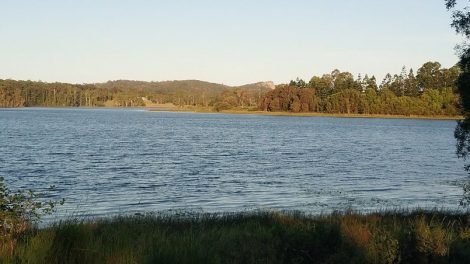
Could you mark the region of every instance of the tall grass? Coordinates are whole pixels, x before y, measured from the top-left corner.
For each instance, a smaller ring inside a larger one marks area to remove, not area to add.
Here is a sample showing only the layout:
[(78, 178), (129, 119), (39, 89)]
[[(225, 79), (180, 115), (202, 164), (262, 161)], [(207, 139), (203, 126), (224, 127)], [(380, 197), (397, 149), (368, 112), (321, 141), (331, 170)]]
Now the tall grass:
[(45, 228), (30, 230), (23, 235), (12, 252), (8, 250), (0, 250), (0, 263), (219, 263), (470, 263), (470, 218), (468, 214), (439, 211), (401, 211), (363, 214), (350, 212), (316, 216), (293, 212), (287, 213), (263, 212), (220, 214), (164, 215), (129, 216), (85, 221), (66, 221), (57, 223)]

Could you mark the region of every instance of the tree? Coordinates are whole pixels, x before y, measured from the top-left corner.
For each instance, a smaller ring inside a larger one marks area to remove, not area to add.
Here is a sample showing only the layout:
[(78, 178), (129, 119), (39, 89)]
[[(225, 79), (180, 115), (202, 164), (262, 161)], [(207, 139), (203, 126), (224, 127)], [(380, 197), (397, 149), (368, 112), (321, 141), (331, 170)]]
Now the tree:
[(336, 70), (332, 72), (332, 76), (334, 76), (334, 87), (333, 92), (335, 93), (346, 90), (351, 89), (362, 90), (362, 88), (358, 88), (358, 86), (354, 79), (353, 75), (351, 73), (347, 72), (340, 72)]
[(289, 86), (295, 86), (301, 88), (303, 88), (307, 86), (306, 82), (304, 80), (297, 77), (296, 80), (291, 80), (289, 84)]
[(414, 74), (413, 68), (412, 70), (411, 68), (406, 79), (405, 84), (405, 95), (408, 96), (414, 96), (412, 97), (418, 96), (420, 92), (419, 89), (417, 80)]
[(460, 74), (461, 73), (460, 69), (458, 65), (457, 65), (448, 69), (444, 69), (442, 70), (442, 74), (443, 88), (452, 88), (456, 87), (457, 82)]
[(298, 96), (300, 101), (300, 111), (303, 112), (316, 111), (316, 109), (315, 98), (313, 89), (302, 89), (298, 92)]
[(443, 78), (441, 78), (441, 64), (438, 62), (427, 62), (419, 69), (418, 69), (416, 77), (418, 82), (418, 84), (421, 90), (432, 89), (439, 89), (443, 88), (441, 82), (439, 81)]
[(378, 92), (378, 88), (377, 83), (375, 76), (373, 76), (369, 78), (367, 74), (366, 74), (362, 82), (363, 82), (364, 91), (368, 91), (366, 90), (371, 89), (375, 91), (376, 92)]
[(367, 114), (378, 113), (378, 104), (377, 89), (375, 89), (372, 87), (368, 87), (365, 92), (365, 96), (364, 113)]
[[(468, 5), (462, 9), (456, 8), (457, 0), (447, 0), (445, 1), (447, 9), (452, 11), (452, 22), (451, 26), (455, 29), (456, 33), (464, 36), (465, 40), (464, 44), (460, 46), (460, 60), (458, 64), (461, 71), (457, 81), (457, 88), (460, 95), (461, 105), (465, 119), (459, 122), (455, 131), (455, 137), (457, 140), (457, 155), (465, 160), (469, 157), (470, 149), (470, 48), (469, 44), (470, 38), (470, 10)], [(468, 206), (470, 203), (470, 183), (467, 183), (464, 187), (465, 196), (460, 203)], [(470, 165), (468, 163), (465, 167), (468, 173), (470, 169)]]
[(380, 88), (381, 90), (386, 89), (390, 89), (392, 82), (392, 77), (390, 73), (387, 73), (382, 82), (380, 86)]
[(331, 74), (325, 74), (321, 77), (317, 77), (317, 76), (312, 77), (312, 78), (309, 83), (309, 86), (315, 89), (316, 93), (316, 95), (322, 99), (326, 98), (333, 93), (334, 81), (334, 80)]
[(403, 66), (400, 74), (395, 74), (393, 77), (392, 82), (390, 85), (390, 90), (394, 92), (396, 96), (404, 96), (406, 91), (406, 87), (407, 77), (406, 68), (407, 67)]

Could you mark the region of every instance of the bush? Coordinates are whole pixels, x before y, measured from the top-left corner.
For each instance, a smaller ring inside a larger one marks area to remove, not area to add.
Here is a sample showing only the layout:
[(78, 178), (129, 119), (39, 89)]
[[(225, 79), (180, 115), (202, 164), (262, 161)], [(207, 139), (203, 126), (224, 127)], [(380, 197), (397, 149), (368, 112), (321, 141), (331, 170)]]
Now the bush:
[[(58, 201), (40, 201), (40, 198), (46, 194), (42, 193), (36, 193), (31, 190), (25, 191), (21, 190), (13, 192), (4, 184), (4, 178), (0, 177), (0, 253), (8, 252), (12, 255), (16, 244), (19, 238), (27, 231), (36, 226), (36, 225), (42, 216), (50, 214), (54, 212), (56, 205), (64, 203), (64, 200)], [(54, 190), (54, 186), (50, 186), (50, 190)]]
[(225, 102), (218, 102), (216, 103), (215, 103), (213, 107), (214, 111), (218, 112), (231, 109), (232, 107), (233, 106)]

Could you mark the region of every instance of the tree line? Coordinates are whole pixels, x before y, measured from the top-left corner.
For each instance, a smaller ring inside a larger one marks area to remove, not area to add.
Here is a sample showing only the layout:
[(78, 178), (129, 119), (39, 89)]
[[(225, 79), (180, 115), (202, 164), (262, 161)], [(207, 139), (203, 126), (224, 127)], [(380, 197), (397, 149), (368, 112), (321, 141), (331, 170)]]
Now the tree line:
[(455, 66), (448, 69), (442, 68), (439, 62), (427, 62), (414, 73), (413, 69), (407, 70), (404, 66), (400, 74), (387, 74), (379, 86), (375, 77), (367, 75), (355, 78), (351, 73), (335, 70), (329, 74), (325, 74), (321, 77), (315, 76), (308, 82), (298, 79), (285, 85), (280, 85), (274, 90), (265, 95), (259, 106), (260, 110), (269, 111), (312, 112), (349, 114), (382, 114), (405, 115), (460, 115), (458, 91), (455, 86), (460, 73), (459, 67)]
[(383, 114), (406, 115), (460, 115), (459, 98), (456, 84), (460, 71), (459, 67), (443, 68), (439, 62), (427, 62), (415, 72), (404, 67), (399, 74), (387, 74), (379, 85), (375, 77), (367, 75), (354, 77), (351, 73), (335, 70), (328, 74), (313, 77), (307, 82), (300, 79), (294, 80), (289, 83), (275, 86), (271, 83), (260, 83), (234, 87), (195, 80), (181, 81), (151, 82), (119, 80), (104, 83), (90, 84), (49, 83), (29, 81), (0, 80), (0, 107), (28, 107), (32, 106), (53, 107), (97, 107), (104, 106), (127, 107), (145, 106), (144, 98), (158, 104), (171, 103), (178, 106), (194, 106), (211, 108), (215, 111), (232, 109), (274, 111), (332, 113), (347, 114)]
[(93, 84), (83, 84), (83, 85), (63, 83), (49, 83), (29, 81), (0, 80), (0, 107), (30, 107), (34, 106), (51, 107), (94, 107), (105, 106), (105, 103), (112, 100), (116, 106), (139, 106), (143, 105), (142, 99), (137, 92), (128, 91), (124, 91), (117, 89), (102, 89)]
[(252, 84), (236, 87), (194, 80), (180, 81), (150, 82), (122, 80), (114, 81), (109, 81), (105, 83), (87, 84), (52, 83), (30, 81), (0, 80), (0, 107), (29, 107), (33, 106), (50, 107), (98, 107), (102, 106), (121, 107), (137, 107), (145, 105), (144, 98), (154, 103), (159, 104), (171, 103), (178, 106), (193, 106), (221, 108), (228, 107), (224, 100), (243, 107), (256, 107), (264, 94), (271, 89), (263, 83)]

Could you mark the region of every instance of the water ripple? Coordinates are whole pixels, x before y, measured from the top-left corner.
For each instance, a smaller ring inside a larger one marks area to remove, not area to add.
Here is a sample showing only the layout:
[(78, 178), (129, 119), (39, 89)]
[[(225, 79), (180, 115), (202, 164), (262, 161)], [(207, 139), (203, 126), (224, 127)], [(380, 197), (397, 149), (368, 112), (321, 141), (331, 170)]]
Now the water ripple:
[(455, 157), (455, 143), (453, 137), (454, 121), (317, 118), (250, 116), (157, 112), (105, 109), (39, 109), (0, 110), (0, 176), (4, 176), (12, 188), (46, 190), (50, 184), (58, 187), (50, 197), (64, 197), (67, 203), (58, 211), (61, 216), (97, 216), (126, 213), (173, 210), (189, 210), (210, 212), (236, 211), (256, 208), (298, 210), (315, 213), (348, 209), (369, 210), (398, 207), (440, 207), (457, 208), (465, 175), (462, 162)]

